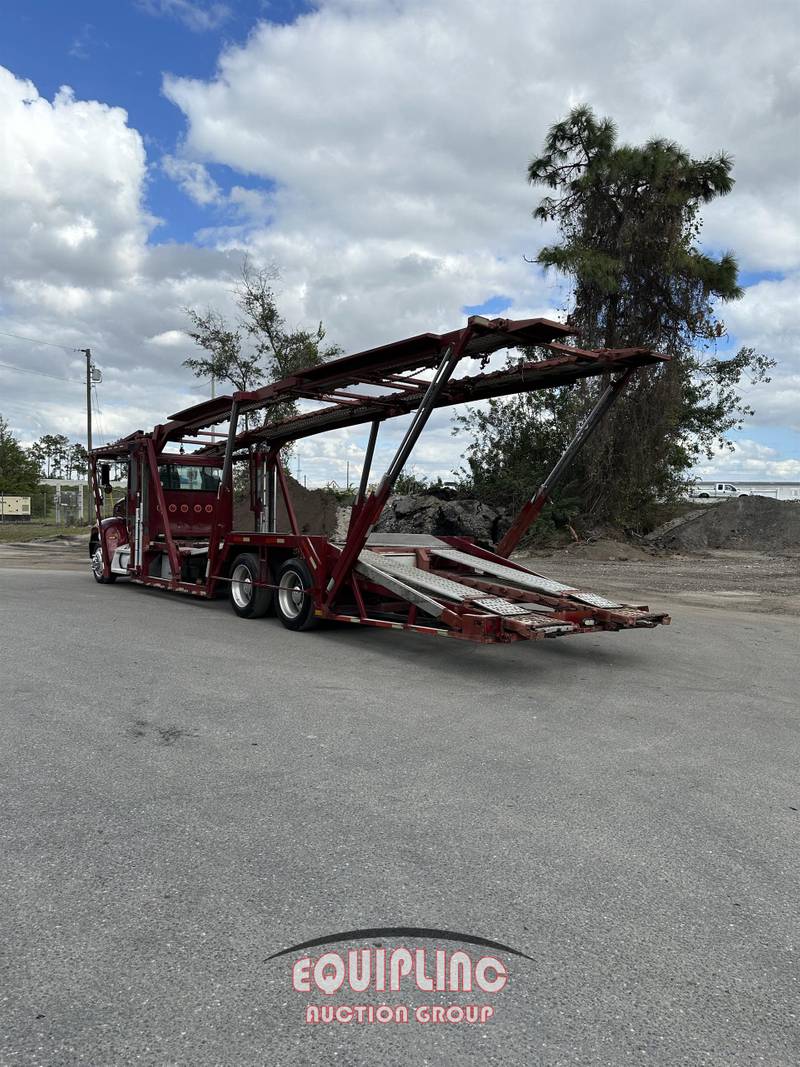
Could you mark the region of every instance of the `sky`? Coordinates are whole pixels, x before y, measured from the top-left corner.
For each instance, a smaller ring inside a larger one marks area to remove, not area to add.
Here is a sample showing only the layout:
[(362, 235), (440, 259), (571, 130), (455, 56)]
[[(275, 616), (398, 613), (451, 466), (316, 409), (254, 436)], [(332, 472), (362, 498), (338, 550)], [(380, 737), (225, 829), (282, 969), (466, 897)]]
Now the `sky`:
[[(734, 157), (735, 190), (704, 210), (703, 248), (736, 252), (746, 290), (743, 299), (718, 309), (730, 332), (722, 352), (747, 344), (779, 361), (769, 384), (745, 389), (755, 414), (734, 437), (735, 451), (720, 453), (696, 471), (701, 478), (800, 480), (800, 131), (798, 127), (800, 10), (794, 0), (671, 0), (493, 0), (69, 0), (7, 0), (0, 13), (0, 412), (25, 444), (50, 431), (86, 439), (81, 348), (90, 347), (103, 376), (96, 393), (95, 440), (115, 439), (209, 395), (209, 387), (181, 364), (193, 352), (184, 309), (214, 306), (232, 315), (232, 289), (243, 258), (279, 269), (278, 302), (290, 325), (325, 324), (329, 339), (352, 352), (421, 332), (457, 329), (469, 313), (564, 317), (565, 283), (528, 262), (555, 234), (531, 217), (541, 191), (528, 186), (525, 171), (551, 124), (580, 102), (616, 119), (621, 140), (638, 143), (652, 136), (674, 139), (699, 159), (724, 149)], [(360, 431), (351, 429), (300, 442), (296, 461), (310, 486), (357, 476), (366, 443)], [(437, 412), (412, 457), (416, 473), (447, 478), (460, 464), (465, 440), (453, 436), (448, 412)], [(383, 430), (376, 465), (387, 459), (403, 428), (401, 419)]]

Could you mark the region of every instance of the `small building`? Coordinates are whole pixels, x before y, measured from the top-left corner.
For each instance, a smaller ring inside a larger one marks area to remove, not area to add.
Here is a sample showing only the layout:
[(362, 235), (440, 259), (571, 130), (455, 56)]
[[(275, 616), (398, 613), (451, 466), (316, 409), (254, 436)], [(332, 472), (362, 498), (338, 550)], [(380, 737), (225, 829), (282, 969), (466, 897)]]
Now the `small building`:
[(30, 522), (31, 516), (31, 496), (6, 495), (0, 491), (0, 522)]
[[(50, 490), (47, 508), (48, 516), (60, 525), (80, 525), (94, 521), (94, 505), (86, 478), (42, 478), (39, 484)], [(115, 498), (125, 491), (127, 483), (123, 481), (113, 481), (111, 483)]]

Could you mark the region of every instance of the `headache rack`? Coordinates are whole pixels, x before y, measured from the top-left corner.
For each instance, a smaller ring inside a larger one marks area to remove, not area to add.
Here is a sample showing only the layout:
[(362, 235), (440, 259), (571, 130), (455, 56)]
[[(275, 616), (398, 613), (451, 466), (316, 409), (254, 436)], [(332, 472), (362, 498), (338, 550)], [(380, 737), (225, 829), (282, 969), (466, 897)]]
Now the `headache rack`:
[[(487, 642), (533, 639), (604, 630), (647, 628), (670, 621), (666, 614), (618, 602), (539, 575), (509, 558), (571, 461), (633, 375), (670, 358), (645, 348), (586, 350), (564, 342), (575, 331), (549, 319), (509, 320), (472, 316), (464, 328), (445, 334), (427, 333), (312, 367), (263, 388), (218, 397), (171, 415), (167, 422), (90, 453), (98, 523), (91, 543), (92, 566), (98, 582), (125, 576), (139, 582), (208, 597), (227, 587), (236, 613), (252, 619), (273, 609), (289, 629), (308, 629), (323, 618)], [(601, 375), (606, 385), (567, 449), (492, 550), (466, 538), (378, 534), (374, 530), (396, 482), (432, 412), (437, 408), (566, 385)], [(338, 539), (300, 531), (281, 457), (285, 444), (313, 435), (363, 425), (370, 426), (364, 462), (345, 537)], [(102, 520), (102, 460), (128, 460), (130, 473), (124, 515)], [(375, 489), (368, 488), (379, 428), (384, 420), (411, 415), (405, 435)], [(250, 476), (251, 529), (233, 529), (233, 464), (246, 460)], [(533, 350), (536, 355), (500, 370), (482, 371), (494, 352), (510, 348)], [(192, 486), (204, 479), (204, 486), (176, 496), (170, 477), (185, 466)], [(277, 419), (274, 412), (288, 400), (300, 402), (300, 414)], [(473, 373), (459, 377), (454, 374), (461, 361), (473, 361)], [(278, 494), (289, 530), (278, 530)]]

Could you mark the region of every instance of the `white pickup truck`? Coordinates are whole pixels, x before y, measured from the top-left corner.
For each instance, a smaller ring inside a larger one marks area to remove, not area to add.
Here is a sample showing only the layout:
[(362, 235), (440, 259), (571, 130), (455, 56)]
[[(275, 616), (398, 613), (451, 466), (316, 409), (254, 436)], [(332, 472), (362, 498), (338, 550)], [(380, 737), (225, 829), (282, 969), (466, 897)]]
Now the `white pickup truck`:
[(690, 488), (689, 494), (692, 499), (713, 499), (730, 498), (747, 496), (748, 494), (739, 490), (736, 486), (730, 483), (720, 482), (716, 483), (707, 483), (694, 486)]

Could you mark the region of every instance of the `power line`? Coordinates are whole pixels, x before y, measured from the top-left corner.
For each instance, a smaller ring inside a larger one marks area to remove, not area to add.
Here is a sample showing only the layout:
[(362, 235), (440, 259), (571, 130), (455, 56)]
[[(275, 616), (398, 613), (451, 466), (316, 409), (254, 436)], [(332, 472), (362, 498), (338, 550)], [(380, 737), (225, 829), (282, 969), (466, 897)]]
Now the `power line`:
[(34, 374), (50, 378), (55, 380), (73, 383), (82, 384), (81, 380), (57, 376), (30, 368), (26, 368), (10, 364), (0, 361), (0, 366), (22, 373)]
[[(92, 451), (92, 398), (91, 394), (93, 373), (93, 365), (91, 359), (91, 352), (89, 348), (83, 348), (71, 347), (56, 343), (0, 330), (0, 335), (34, 344), (57, 348), (69, 354), (80, 352), (86, 358), (86, 407), (87, 429), (87, 450)], [(69, 382), (75, 380), (53, 375), (30, 368), (25, 368), (0, 361), (0, 366), (23, 373), (31, 373), (54, 380)], [(99, 399), (97, 399), (98, 412), (99, 416)], [(95, 397), (97, 393), (95, 389)]]
[(81, 349), (62, 345), (48, 341), (33, 338), (4, 331), (0, 331), (0, 335), (40, 345), (58, 348), (70, 353), (82, 351)]

